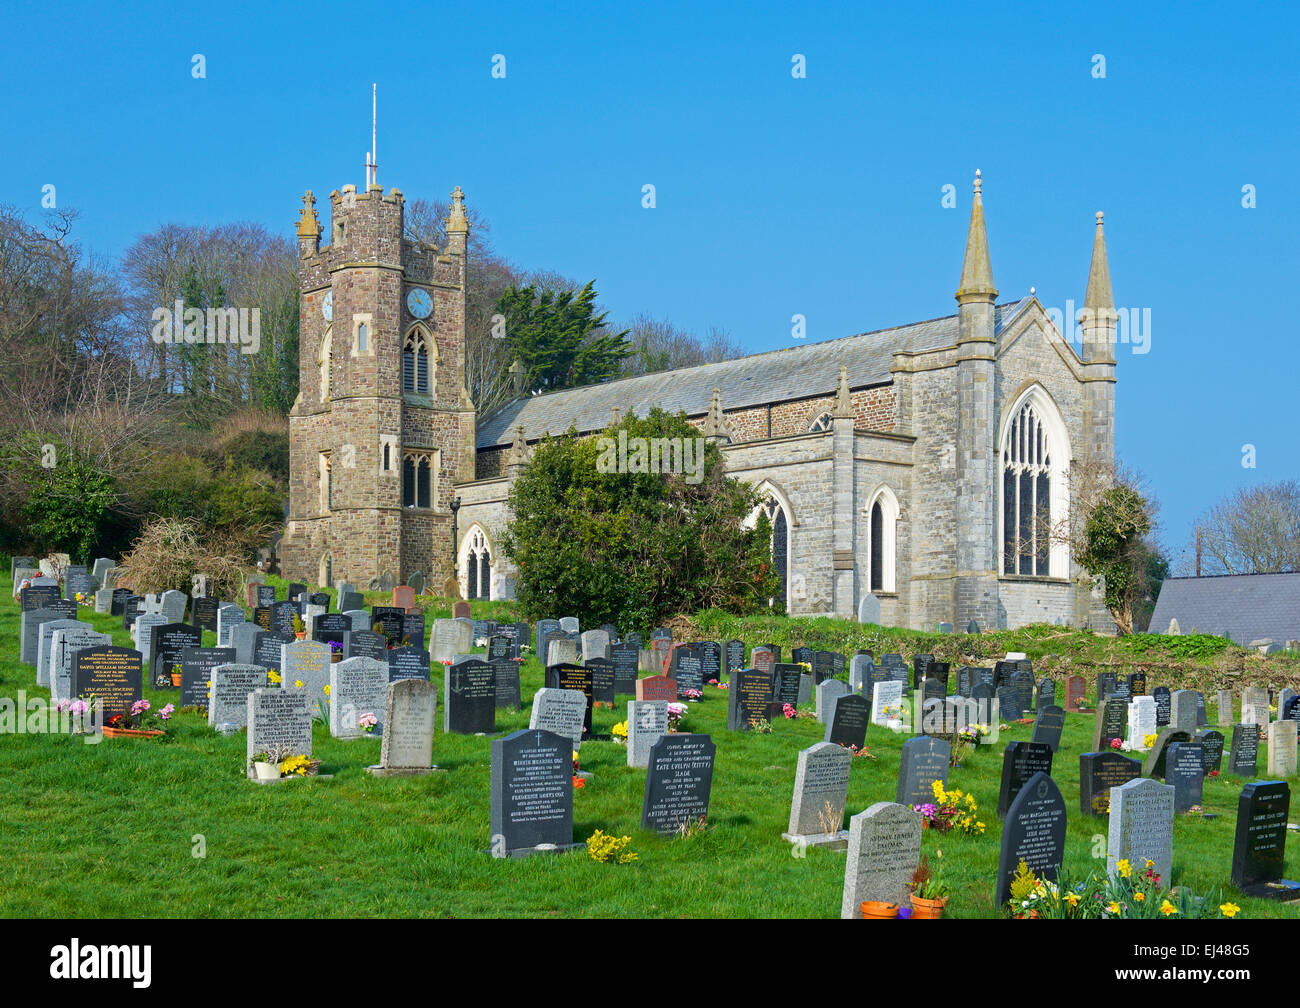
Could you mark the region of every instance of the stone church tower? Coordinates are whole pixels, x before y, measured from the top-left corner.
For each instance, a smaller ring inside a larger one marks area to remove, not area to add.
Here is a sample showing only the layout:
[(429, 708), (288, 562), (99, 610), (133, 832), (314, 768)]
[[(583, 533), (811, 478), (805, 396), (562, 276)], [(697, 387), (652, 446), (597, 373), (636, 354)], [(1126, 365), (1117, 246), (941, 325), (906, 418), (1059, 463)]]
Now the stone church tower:
[(299, 395), (290, 413), (290, 512), (281, 549), (285, 576), (323, 586), (347, 579), (363, 587), (386, 576), (400, 582), (418, 570), (436, 585), (452, 571), (451, 538), (453, 483), (473, 478), (476, 415), (465, 385), (465, 331), (467, 222), (461, 189), (453, 191), (445, 249), (419, 243), (404, 235), (404, 195), (373, 183), (361, 194), (351, 184), (330, 194), (330, 243), (323, 247), (313, 194), (307, 191), (297, 230), (300, 261)]

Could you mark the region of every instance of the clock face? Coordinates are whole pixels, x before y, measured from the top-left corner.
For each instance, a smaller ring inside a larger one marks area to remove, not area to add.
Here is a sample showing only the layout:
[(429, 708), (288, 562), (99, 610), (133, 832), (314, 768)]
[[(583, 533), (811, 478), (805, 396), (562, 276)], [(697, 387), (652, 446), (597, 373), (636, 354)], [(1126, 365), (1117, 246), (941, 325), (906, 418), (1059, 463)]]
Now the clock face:
[(327, 321), (332, 321), (332, 309), (333, 305), (332, 296), (332, 291), (328, 291), (322, 301), (321, 309), (323, 317)]
[(428, 292), (419, 288), (413, 288), (409, 293), (407, 299), (408, 309), (413, 317), (420, 319), (428, 317), (433, 308), (433, 302)]

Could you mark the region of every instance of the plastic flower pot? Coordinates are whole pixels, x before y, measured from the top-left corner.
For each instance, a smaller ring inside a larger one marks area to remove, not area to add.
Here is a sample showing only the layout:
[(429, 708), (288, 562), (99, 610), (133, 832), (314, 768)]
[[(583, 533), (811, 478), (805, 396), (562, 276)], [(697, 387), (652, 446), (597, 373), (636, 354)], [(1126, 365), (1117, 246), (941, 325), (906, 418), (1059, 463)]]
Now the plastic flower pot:
[(180, 687), (182, 683), (182, 675), (179, 673), (173, 673), (170, 675), (172, 686), (176, 687)]
[(166, 733), (161, 730), (151, 730), (129, 729), (121, 728), (110, 726), (104, 726), (102, 730), (105, 737), (151, 738), (161, 736)]
[(271, 762), (255, 762), (254, 767), (256, 774), (257, 780), (273, 780), (280, 778), (280, 768), (279, 764)]
[(938, 919), (942, 917), (948, 898), (944, 897), (940, 899), (924, 899), (912, 894), (911, 899), (913, 919)]
[(893, 919), (897, 917), (899, 909), (898, 904), (884, 901), (863, 901), (860, 906), (863, 919)]

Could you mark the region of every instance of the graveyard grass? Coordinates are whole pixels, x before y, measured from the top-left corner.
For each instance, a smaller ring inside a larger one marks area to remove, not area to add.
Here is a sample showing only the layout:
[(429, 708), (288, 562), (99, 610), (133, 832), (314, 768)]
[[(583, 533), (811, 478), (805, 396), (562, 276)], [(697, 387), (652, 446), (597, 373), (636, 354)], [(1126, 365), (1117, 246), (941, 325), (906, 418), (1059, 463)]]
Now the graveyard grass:
[[(0, 914), (15, 917), (540, 917), (838, 917), (846, 856), (813, 848), (797, 858), (784, 840), (798, 752), (822, 739), (823, 727), (811, 718), (777, 723), (772, 734), (726, 732), (727, 693), (707, 686), (705, 702), (691, 706), (685, 727), (712, 735), (718, 747), (707, 832), (687, 838), (663, 839), (639, 829), (645, 771), (626, 767), (624, 748), (608, 741), (584, 744), (581, 767), (593, 775), (574, 796), (575, 839), (584, 840), (598, 829), (616, 837), (629, 834), (638, 859), (627, 865), (597, 864), (584, 853), (499, 861), (488, 856), (490, 740), (445, 734), (435, 734), (434, 761), (444, 771), (420, 778), (374, 779), (363, 768), (379, 761), (379, 740), (337, 741), (316, 724), (313, 753), (332, 777), (262, 787), (244, 780), (244, 736), (220, 737), (197, 714), (180, 714), (168, 740), (106, 739), (96, 746), (63, 736), (13, 734), (0, 739)], [(992, 901), (1000, 832), (996, 809), (1003, 745), (981, 747), (950, 775), (950, 784), (975, 794), (987, 832), (975, 837), (924, 831), (922, 849), (933, 857), (940, 848), (952, 895), (947, 914), (957, 917), (1001, 916)], [(1237, 797), (1245, 780), (1226, 777), (1205, 782), (1205, 809), (1221, 816), (1215, 821), (1177, 819), (1174, 836), (1175, 882), (1234, 901), (1248, 917), (1300, 915), (1295, 909), (1244, 897), (1228, 885)], [(960, 640), (821, 620), (738, 620), (708, 612), (696, 618), (716, 638), (830, 646), (850, 654), (869, 632), (903, 653), (957, 647)], [(1066, 864), (1075, 877), (1095, 864), (1107, 822), (1078, 814), (1078, 757), (1090, 744), (1093, 716), (1068, 714), (1055, 774), (1069, 810)], [(874, 757), (853, 762), (847, 815), (894, 796), (902, 737), (872, 726), (866, 740)], [(5, 578), (0, 615), (0, 697), (48, 696), (18, 659), (19, 617)], [(1032, 628), (1021, 634), (990, 635), (983, 645), (1024, 650), (1036, 659), (1108, 645), (1054, 628)], [(500, 733), (527, 727), (529, 699), (542, 684), (542, 668), (531, 658), (523, 667), (524, 711), (497, 713)], [(78, 615), (129, 646), (119, 617), (100, 616), (84, 606)], [(627, 714), (622, 700), (616, 709), (595, 712), (596, 732), (604, 735)], [(473, 603), (476, 618), (506, 618), (508, 603)], [(450, 601), (421, 599), (432, 617), (450, 615)], [(1033, 726), (1014, 726), (1000, 741), (1029, 739)], [(145, 695), (158, 707), (176, 695), (146, 688)], [(1300, 874), (1295, 843), (1288, 850), (1290, 878)]]

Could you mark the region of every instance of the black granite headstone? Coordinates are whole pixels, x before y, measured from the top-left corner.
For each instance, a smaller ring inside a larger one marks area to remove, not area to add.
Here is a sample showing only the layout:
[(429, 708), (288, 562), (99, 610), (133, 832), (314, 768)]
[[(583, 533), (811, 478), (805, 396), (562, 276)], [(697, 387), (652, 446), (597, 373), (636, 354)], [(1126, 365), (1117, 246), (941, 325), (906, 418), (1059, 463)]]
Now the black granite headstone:
[(1055, 753), (1058, 749), (1065, 720), (1065, 713), (1062, 707), (1054, 705), (1047, 705), (1038, 709), (1032, 741), (1046, 743)]
[(1288, 784), (1281, 781), (1261, 781), (1246, 784), (1239, 798), (1231, 874), (1232, 885), (1248, 895), (1257, 897), (1295, 899), (1299, 885), (1283, 879), (1285, 846), (1290, 793)]
[(467, 734), (490, 733), (496, 731), (496, 695), (494, 671), (490, 663), (477, 659), (466, 659), (447, 667), (445, 673), (444, 730), (449, 733)]
[(865, 745), (865, 735), (870, 719), (870, 702), (863, 696), (851, 693), (838, 698), (835, 702), (834, 711), (826, 731), (824, 741), (859, 750)]
[(498, 858), (529, 852), (542, 844), (564, 849), (573, 846), (572, 740), (544, 730), (526, 728), (491, 742), (491, 788), (490, 811), (491, 853)]
[(669, 836), (707, 819), (716, 747), (707, 734), (666, 734), (651, 746), (642, 815), (642, 827)]
[(1039, 773), (1050, 775), (1054, 751), (1043, 742), (1011, 742), (1004, 752), (998, 807), (998, 818), (1005, 817), (1025, 783)]
[(431, 680), (429, 653), (422, 648), (407, 646), (387, 650), (382, 654), (387, 661), (390, 683), (403, 679), (414, 678)]
[(72, 661), (71, 692), (72, 697), (87, 698), (93, 695), (101, 702), (105, 724), (116, 715), (128, 713), (132, 704), (142, 698), (143, 660), (141, 653), (131, 648), (105, 645), (75, 650)]
[(209, 684), (213, 669), (221, 665), (235, 663), (235, 649), (215, 647), (190, 647), (181, 654), (182, 679), (178, 707), (197, 707), (206, 710), (209, 704)]
[(995, 900), (997, 907), (1004, 907), (1010, 896), (1010, 885), (1021, 860), (1041, 879), (1054, 882), (1057, 878), (1064, 856), (1067, 810), (1058, 787), (1048, 774), (1039, 772), (1026, 782), (1006, 813), (1001, 841)]
[(1083, 815), (1108, 816), (1110, 801), (1110, 789), (1121, 785), (1141, 776), (1141, 762), (1113, 751), (1084, 753), (1080, 755), (1080, 810)]

